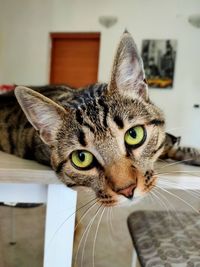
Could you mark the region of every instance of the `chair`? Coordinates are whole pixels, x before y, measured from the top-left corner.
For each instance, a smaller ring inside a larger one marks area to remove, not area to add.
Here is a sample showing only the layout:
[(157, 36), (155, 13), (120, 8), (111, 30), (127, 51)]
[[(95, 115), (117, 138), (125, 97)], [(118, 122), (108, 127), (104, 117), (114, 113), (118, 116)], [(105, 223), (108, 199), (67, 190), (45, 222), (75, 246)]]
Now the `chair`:
[(128, 219), (128, 226), (135, 249), (133, 257), (132, 267), (136, 267), (137, 257), (141, 266), (142, 267), (195, 267), (200, 266), (200, 214), (189, 212), (182, 212), (150, 211), (138, 211), (131, 214)]

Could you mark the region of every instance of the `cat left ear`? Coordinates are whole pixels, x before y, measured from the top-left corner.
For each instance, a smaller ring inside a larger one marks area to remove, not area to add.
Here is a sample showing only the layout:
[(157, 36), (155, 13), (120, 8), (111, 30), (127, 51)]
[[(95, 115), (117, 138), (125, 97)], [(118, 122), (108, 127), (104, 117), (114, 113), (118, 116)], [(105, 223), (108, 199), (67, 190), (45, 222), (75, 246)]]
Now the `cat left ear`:
[(58, 130), (61, 126), (65, 117), (66, 117), (67, 111), (62, 107), (57, 104), (53, 101), (37, 92), (31, 89), (22, 86), (18, 86), (15, 90), (15, 94), (17, 99), (27, 118), (32, 125), (39, 133), (41, 138), (44, 142), (50, 146), (55, 142), (56, 136)]
[(132, 97), (141, 97), (147, 101), (148, 99), (148, 87), (146, 82), (142, 59), (137, 50), (136, 45), (131, 35), (126, 31), (125, 31), (118, 46), (114, 61), (111, 77), (110, 84), (109, 82), (108, 90), (112, 92), (116, 92), (117, 91), (123, 94), (128, 95)]

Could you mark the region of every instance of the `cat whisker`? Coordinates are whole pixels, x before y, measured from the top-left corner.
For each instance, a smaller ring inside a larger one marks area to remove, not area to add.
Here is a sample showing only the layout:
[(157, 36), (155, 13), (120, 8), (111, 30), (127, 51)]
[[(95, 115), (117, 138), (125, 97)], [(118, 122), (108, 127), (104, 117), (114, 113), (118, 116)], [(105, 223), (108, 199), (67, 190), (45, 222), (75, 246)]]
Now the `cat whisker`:
[(175, 130), (184, 129), (186, 127), (182, 126), (178, 126), (180, 127), (169, 128), (171, 129), (166, 129), (166, 132), (170, 132)]
[(76, 213), (80, 211), (85, 207), (91, 203), (92, 202), (96, 200), (98, 201), (98, 197), (94, 196), (96, 197), (91, 198), (91, 199), (84, 203), (83, 204), (83, 205), (77, 207), (75, 212), (73, 213)]
[[(172, 203), (162, 194), (160, 194), (162, 193), (158, 191), (160, 190), (156, 188), (152, 189), (155, 190), (160, 196), (160, 197), (165, 199), (167, 204), (168, 204), (170, 208), (167, 207), (167, 212), (169, 217), (168, 220), (169, 220), (168, 222), (169, 224), (171, 220), (172, 223), (173, 219), (172, 221), (174, 215), (172, 211), (174, 211), (176, 213), (177, 211), (174, 205), (172, 205)], [(173, 228), (173, 225), (172, 226)]]
[(78, 226), (81, 222), (91, 210), (92, 209), (97, 205), (98, 199), (96, 202), (91, 205), (91, 206), (87, 208), (85, 212), (83, 213), (75, 227), (74, 232), (76, 230)]
[[(160, 197), (164, 199), (169, 206), (167, 206), (167, 208), (170, 214), (170, 211), (172, 209), (173, 210), (176, 212), (176, 209), (168, 199), (162, 194), (160, 193), (162, 192), (158, 192), (160, 191), (156, 188), (153, 189), (157, 192), (158, 195), (159, 193)], [(169, 209), (170, 206), (171, 208), (171, 209)]]
[(160, 189), (165, 192), (174, 197), (178, 199), (184, 203), (193, 210), (198, 213), (200, 213), (200, 211), (195, 208), (183, 199), (175, 194), (169, 191), (168, 190), (161, 187), (157, 185), (154, 186), (159, 189)]
[[(159, 176), (158, 178), (158, 182), (169, 182), (171, 184), (177, 185), (176, 181), (175, 180), (171, 180), (171, 178), (169, 181), (169, 176), (161, 175), (163, 176)], [(198, 192), (199, 192), (198, 188), (197, 191)], [(187, 187), (186, 189), (188, 189)]]
[(101, 204), (97, 209), (93, 217), (91, 218), (89, 223), (84, 231), (80, 240), (78, 246), (75, 258), (75, 265), (76, 265), (78, 257), (78, 252), (79, 254), (80, 247), (82, 243), (83, 239), (87, 232), (89, 227), (90, 227), (90, 224), (91, 226), (97, 216), (102, 206)]
[(110, 238), (112, 244), (113, 242), (113, 237), (112, 239), (113, 232), (112, 234), (111, 220), (111, 212), (110, 214), (111, 210), (112, 207), (109, 207), (107, 210), (107, 223), (108, 235)]
[(62, 222), (58, 228), (53, 234), (48, 244), (48, 247), (52, 241), (55, 237), (58, 232), (63, 226), (75, 213), (79, 211), (83, 208), (88, 205), (93, 201), (97, 199), (97, 197), (95, 197), (95, 198), (89, 201), (85, 204), (80, 207), (81, 208), (76, 209), (76, 211), (71, 214)]
[(199, 190), (187, 189), (189, 188), (182, 186), (184, 185), (178, 185), (174, 182), (170, 181), (166, 179), (167, 180), (162, 180), (160, 178), (158, 184), (163, 185), (161, 184), (165, 185), (170, 186), (173, 188), (183, 190), (185, 190), (183, 191), (191, 195), (192, 196), (197, 198), (200, 199), (200, 188)]
[(93, 248), (92, 253), (93, 265), (91, 266), (95, 267), (95, 249), (97, 237), (100, 224), (104, 213), (106, 207), (104, 207), (100, 216), (99, 221), (97, 225), (97, 226), (94, 238)]
[(160, 167), (161, 168), (156, 169), (158, 170), (168, 167), (175, 165), (179, 165), (178, 164), (192, 160), (192, 158), (184, 160), (181, 161), (178, 161), (171, 163), (165, 165)]
[(151, 192), (150, 190), (148, 195), (147, 193), (147, 198), (149, 198), (152, 203), (154, 203), (154, 199), (152, 194), (151, 194), (153, 190), (152, 188)]
[(158, 203), (159, 203), (162, 209), (163, 207), (165, 211), (166, 210), (168, 213), (169, 215), (169, 210), (166, 204), (161, 198), (162, 197), (159, 197), (156, 193), (154, 189), (154, 191), (152, 190), (151, 192), (153, 196), (157, 199), (158, 199)]
[(84, 254), (85, 249), (88, 237), (91, 229), (94, 222), (94, 220), (93, 220), (88, 228), (85, 238), (83, 245), (82, 253), (81, 258), (81, 267), (83, 266)]
[[(76, 211), (75, 211), (67, 217), (71, 218), (69, 217), (72, 216), (74, 214), (75, 214), (81, 210), (88, 205), (93, 201), (97, 199), (97, 197), (91, 199), (90, 200), (79, 207), (76, 208)], [(56, 214), (60, 213), (64, 213), (62, 212), (66, 210), (63, 208), (61, 211), (60, 209), (59, 212)]]
[(112, 222), (114, 217), (114, 209), (115, 208), (111, 207), (110, 212), (110, 224), (112, 231), (113, 236), (115, 232), (114, 229)]
[(93, 201), (94, 201), (98, 198), (96, 197), (94, 198), (93, 198), (84, 204), (80, 207), (79, 206), (77, 210), (76, 208), (76, 212), (80, 211), (81, 209), (85, 207)]
[[(154, 193), (152, 189), (149, 193), (150, 195), (151, 193), (151, 195), (153, 199), (153, 200), (158, 199), (159, 201), (159, 202), (158, 202), (161, 207), (162, 208), (163, 208), (162, 203), (161, 205), (160, 200), (156, 194), (155, 195), (155, 191)], [(155, 189), (155, 188), (154, 187), (154, 189)]]
[(110, 212), (109, 214), (110, 210), (110, 207), (108, 207), (107, 212), (106, 219), (107, 217), (107, 227), (108, 235), (110, 238), (111, 227), (110, 229), (109, 218)]
[(180, 173), (186, 174), (184, 173), (188, 174), (199, 177), (199, 176), (195, 174), (200, 173), (200, 171), (167, 171), (169, 172), (158, 173), (160, 172), (154, 174), (157, 175), (163, 175), (168, 174), (179, 173), (182, 174)]

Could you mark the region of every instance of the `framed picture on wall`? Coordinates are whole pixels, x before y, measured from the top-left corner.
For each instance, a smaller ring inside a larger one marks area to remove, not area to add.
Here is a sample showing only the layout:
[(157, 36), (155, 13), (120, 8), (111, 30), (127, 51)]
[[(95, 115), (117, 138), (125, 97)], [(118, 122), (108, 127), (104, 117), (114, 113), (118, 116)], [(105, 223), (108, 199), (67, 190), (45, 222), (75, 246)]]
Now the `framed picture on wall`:
[(175, 40), (143, 40), (142, 45), (142, 55), (146, 77), (149, 87), (158, 88), (171, 88), (173, 87), (175, 67), (175, 63), (177, 47), (177, 41)]

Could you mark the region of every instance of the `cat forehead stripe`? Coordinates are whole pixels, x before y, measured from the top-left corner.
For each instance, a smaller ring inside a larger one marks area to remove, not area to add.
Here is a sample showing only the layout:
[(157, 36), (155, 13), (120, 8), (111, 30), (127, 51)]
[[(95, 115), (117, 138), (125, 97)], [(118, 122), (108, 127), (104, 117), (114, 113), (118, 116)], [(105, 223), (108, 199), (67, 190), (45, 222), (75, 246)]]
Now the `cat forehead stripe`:
[(116, 115), (113, 120), (114, 120), (114, 121), (117, 125), (119, 129), (123, 129), (124, 127), (124, 123), (121, 117), (117, 115)]
[(98, 100), (98, 104), (103, 108), (102, 112), (103, 110), (103, 124), (106, 129), (108, 127), (107, 120), (109, 110), (109, 106), (107, 105), (103, 99), (104, 98), (99, 98)]
[(87, 146), (86, 138), (85, 134), (83, 130), (79, 129), (78, 133), (77, 137), (78, 135), (78, 140), (81, 145), (85, 147), (86, 146)]

